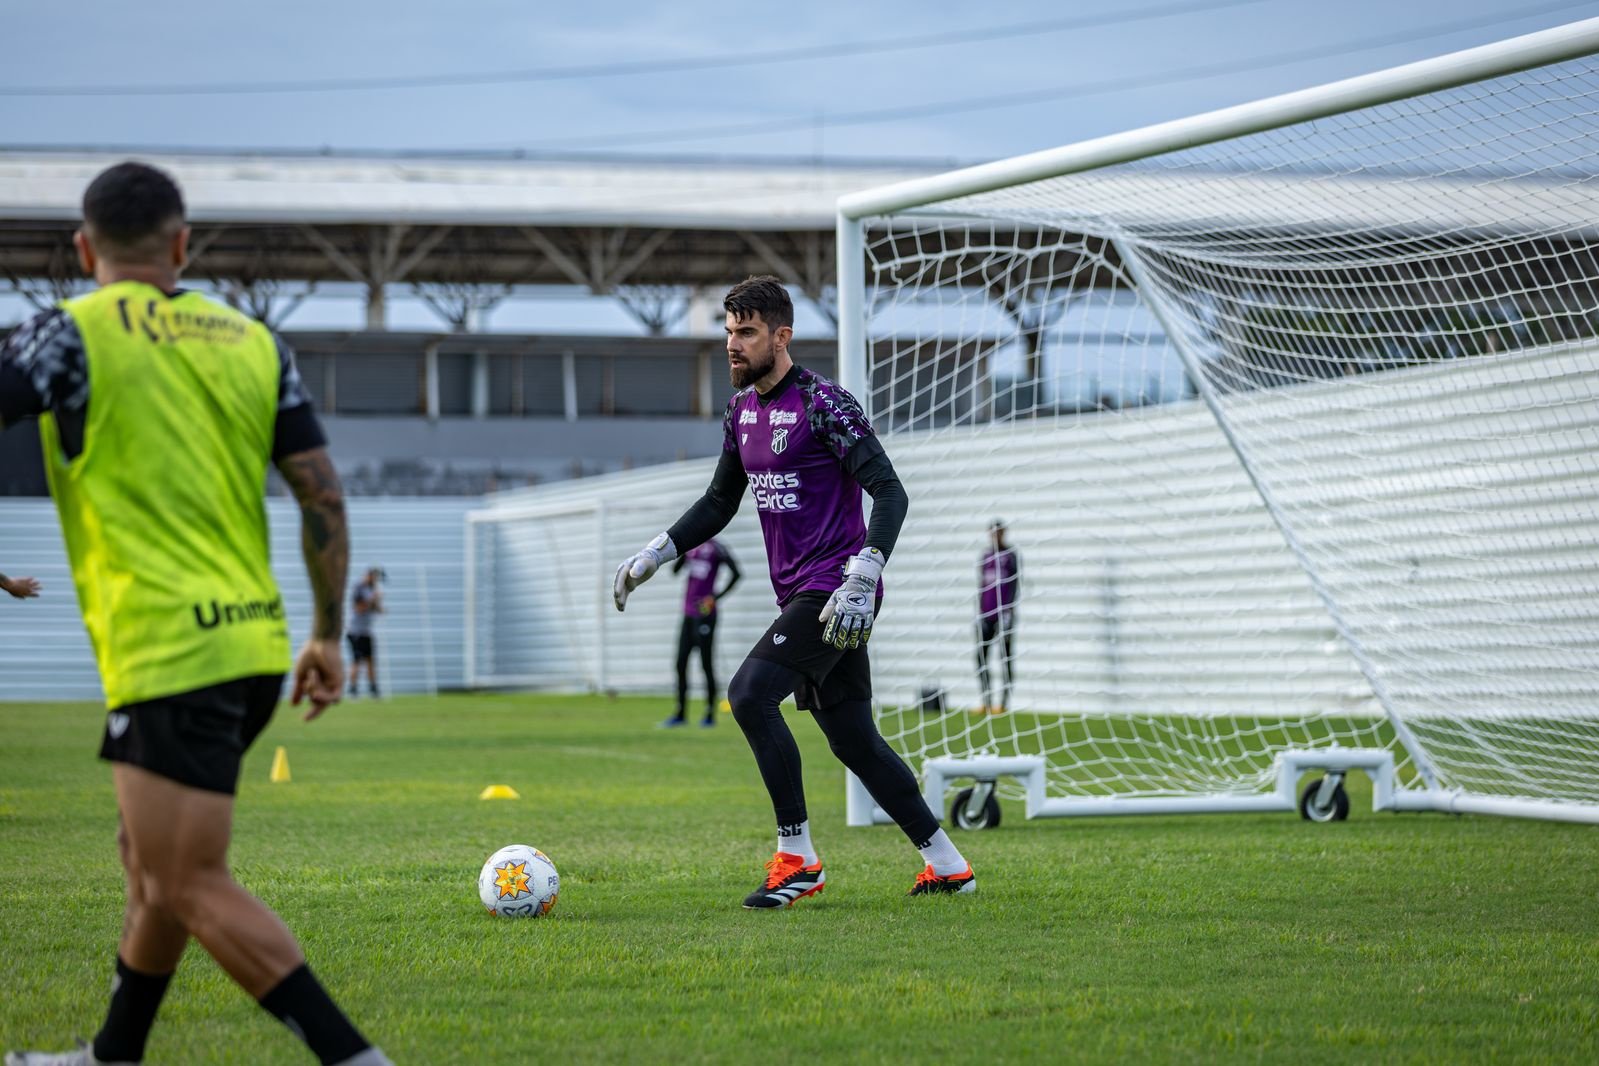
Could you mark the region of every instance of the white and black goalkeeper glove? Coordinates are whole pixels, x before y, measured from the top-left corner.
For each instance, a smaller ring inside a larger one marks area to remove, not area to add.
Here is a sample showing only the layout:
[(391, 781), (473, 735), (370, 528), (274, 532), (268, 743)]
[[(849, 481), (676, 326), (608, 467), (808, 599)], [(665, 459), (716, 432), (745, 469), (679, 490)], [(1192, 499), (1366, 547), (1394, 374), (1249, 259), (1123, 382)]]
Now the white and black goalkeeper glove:
[(646, 546), (619, 566), (613, 580), (613, 599), (617, 609), (623, 612), (629, 594), (654, 574), (661, 565), (676, 558), (678, 553), (675, 545), (667, 533), (663, 532), (650, 541)]
[(882, 552), (874, 548), (865, 548), (846, 562), (844, 581), (831, 597), (819, 615), (819, 621), (825, 624), (821, 639), (840, 649), (857, 648), (867, 643), (874, 624), (875, 594), (886, 560)]

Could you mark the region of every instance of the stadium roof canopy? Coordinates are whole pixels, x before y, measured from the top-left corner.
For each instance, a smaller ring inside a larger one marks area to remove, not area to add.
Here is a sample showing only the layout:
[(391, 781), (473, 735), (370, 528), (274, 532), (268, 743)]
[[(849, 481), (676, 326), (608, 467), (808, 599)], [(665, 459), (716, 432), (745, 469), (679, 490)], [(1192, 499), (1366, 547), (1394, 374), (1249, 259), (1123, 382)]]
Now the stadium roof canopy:
[[(211, 278), (265, 319), (285, 287), (337, 282), (366, 288), (369, 327), (382, 328), (386, 291), (398, 284), (412, 286), (461, 329), (471, 322), (471, 310), (518, 286), (559, 286), (619, 297), (650, 331), (659, 333), (674, 293), (718, 290), (749, 273), (775, 273), (831, 315), (836, 203), (846, 193), (921, 178), (941, 168), (903, 164), (856, 165), (722, 161), (221, 153), (164, 151), (0, 150), (0, 277), (38, 302), (67, 294), (79, 283), (70, 240), (84, 186), (103, 168), (131, 155), (171, 170), (184, 186), (194, 227), (190, 275)], [(983, 194), (945, 207), (1088, 236), (1127, 227), (1160, 244), (1196, 239), (1246, 259), (1309, 258), (1374, 237), (1474, 255), (1498, 236), (1540, 237), (1557, 246), (1591, 235), (1594, 203), (1591, 179), (1531, 184), (1506, 174), (1451, 177), (1150, 168), (1056, 178), (1027, 190)], [(913, 234), (876, 250), (879, 262), (921, 254)], [(1071, 262), (1033, 265), (1036, 276), (1060, 275)], [(972, 276), (971, 265), (954, 257), (943, 268), (958, 276)], [(1030, 240), (1056, 243), (1040, 230)], [(1069, 261), (1078, 252), (1048, 252)]]
[[(440, 294), (461, 309), (512, 286), (573, 286), (597, 295), (627, 295), (649, 287), (718, 289), (750, 273), (775, 273), (823, 305), (834, 274), (833, 237), (837, 197), (847, 192), (922, 175), (932, 169), (907, 166), (664, 161), (286, 155), (244, 153), (0, 150), (0, 276), (39, 303), (68, 294), (78, 282), (70, 241), (85, 186), (102, 168), (131, 157), (166, 168), (183, 184), (194, 230), (189, 275), (212, 278), (231, 291), (248, 293), (252, 311), (263, 313), (255, 298), (284, 283), (355, 282), (368, 290), (368, 326), (382, 328), (385, 290), (399, 283)], [(652, 327), (646, 300), (630, 308)]]
[(130, 156), (168, 169), (182, 184), (195, 223), (355, 225), (572, 226), (639, 226), (713, 230), (833, 229), (837, 199), (841, 194), (927, 174), (930, 169), (883, 165), (777, 165), (746, 162), (666, 162), (535, 159), (253, 155), (0, 151), (0, 220), (77, 221), (83, 188), (103, 168)]

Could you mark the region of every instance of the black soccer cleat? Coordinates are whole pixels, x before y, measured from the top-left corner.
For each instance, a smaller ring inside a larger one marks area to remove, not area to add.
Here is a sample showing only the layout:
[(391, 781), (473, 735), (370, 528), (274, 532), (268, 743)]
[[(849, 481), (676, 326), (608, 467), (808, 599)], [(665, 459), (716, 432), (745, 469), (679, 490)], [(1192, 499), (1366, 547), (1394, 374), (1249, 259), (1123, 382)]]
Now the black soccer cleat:
[(969, 862), (965, 870), (956, 874), (942, 876), (935, 874), (931, 864), (927, 865), (917, 877), (913, 886), (906, 895), (913, 896), (928, 894), (958, 894), (975, 892), (975, 878)]
[(768, 873), (763, 885), (746, 897), (743, 904), (746, 909), (778, 909), (792, 906), (797, 900), (819, 893), (825, 886), (825, 874), (820, 860), (806, 867), (802, 856), (778, 851), (766, 865)]

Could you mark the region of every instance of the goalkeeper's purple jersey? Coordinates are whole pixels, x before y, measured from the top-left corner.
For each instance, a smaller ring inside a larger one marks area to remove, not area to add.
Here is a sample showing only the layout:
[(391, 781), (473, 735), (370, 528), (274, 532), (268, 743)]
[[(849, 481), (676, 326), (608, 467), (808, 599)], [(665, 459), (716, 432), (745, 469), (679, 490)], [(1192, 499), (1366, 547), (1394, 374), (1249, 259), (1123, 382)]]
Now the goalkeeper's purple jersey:
[(842, 465), (844, 455), (874, 432), (856, 400), (838, 385), (802, 367), (763, 399), (752, 386), (732, 397), (724, 421), (724, 450), (737, 451), (746, 473), (763, 532), (773, 587), (780, 609), (805, 590), (835, 591), (841, 582), (845, 562), (864, 547), (866, 532), (860, 486)]
[(684, 612), (686, 616), (699, 617), (708, 612), (702, 611), (702, 601), (714, 595), (717, 576), (727, 557), (726, 551), (719, 542), (713, 539), (689, 551), (685, 557), (687, 576), (684, 593)]
[(1003, 549), (989, 549), (982, 558), (980, 565), (980, 616), (986, 619), (1014, 606), (1017, 592), (1018, 558), (1014, 549), (1008, 547)]

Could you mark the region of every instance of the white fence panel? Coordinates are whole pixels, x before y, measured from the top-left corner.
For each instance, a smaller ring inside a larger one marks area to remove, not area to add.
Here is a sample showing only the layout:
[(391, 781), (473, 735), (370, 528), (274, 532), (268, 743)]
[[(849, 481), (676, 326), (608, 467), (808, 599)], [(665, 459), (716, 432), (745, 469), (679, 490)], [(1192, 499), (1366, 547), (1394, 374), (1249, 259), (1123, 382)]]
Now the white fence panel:
[[(463, 517), (475, 501), (460, 499), (354, 499), (348, 501), (352, 546), (351, 583), (370, 565), (382, 566), (389, 576), (384, 588), (386, 610), (376, 627), (380, 684), (390, 692), (416, 692), (463, 686), (464, 624)], [(37, 600), (0, 602), (0, 676), (7, 678), (2, 698), (14, 700), (97, 700), (102, 696), (94, 659), (82, 623), (53, 504), (48, 499), (0, 500), (0, 572), (39, 577), (46, 592)], [(313, 601), (300, 554), (299, 509), (289, 500), (275, 497), (267, 502), (274, 567), (283, 595), (295, 646), (308, 634)]]

